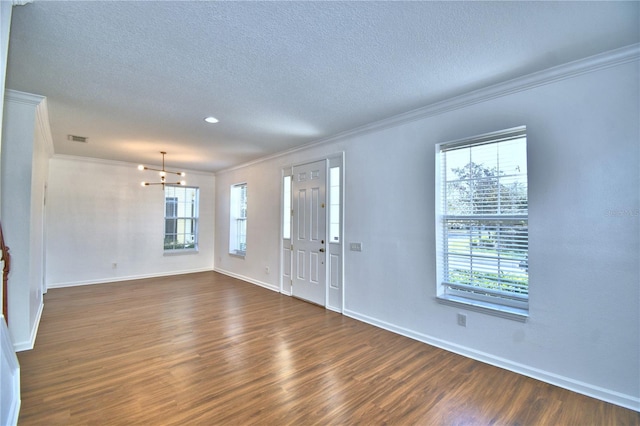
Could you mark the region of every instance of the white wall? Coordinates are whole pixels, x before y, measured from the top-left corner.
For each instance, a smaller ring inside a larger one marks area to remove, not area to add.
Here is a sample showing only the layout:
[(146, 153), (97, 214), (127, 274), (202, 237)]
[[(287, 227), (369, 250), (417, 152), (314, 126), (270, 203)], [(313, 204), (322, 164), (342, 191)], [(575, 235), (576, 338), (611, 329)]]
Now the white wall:
[[(489, 88), (301, 150), (217, 174), (216, 269), (276, 289), (279, 273), (265, 274), (264, 267), (279, 271), (280, 170), (284, 166), (345, 151), (345, 243), (362, 242), (362, 252), (345, 251), (345, 314), (440, 347), (640, 411), (640, 278), (639, 265), (640, 111), (638, 46), (629, 51), (613, 53)], [(466, 328), (456, 325), (456, 314), (463, 310), (436, 302), (435, 213), (435, 144), (521, 125), (527, 125), (529, 158), (530, 318), (523, 323), (468, 310)], [(229, 184), (248, 181), (248, 238), (246, 259), (227, 256)]]
[(163, 256), (164, 226), (164, 193), (160, 186), (141, 187), (140, 182), (152, 178), (151, 172), (137, 171), (137, 164), (111, 162), (66, 156), (55, 156), (51, 159), (46, 212), (46, 247), (47, 261), (46, 265), (47, 287), (69, 286), (213, 270), (214, 256), (214, 201), (215, 177), (211, 174), (186, 171), (187, 185), (200, 187), (199, 224), (199, 253)]
[[(17, 424), (20, 402), (19, 369), (18, 361), (15, 355), (14, 348), (4, 321), (4, 316), (0, 315), (0, 367), (1, 371), (0, 378), (0, 424)], [(12, 10), (12, 2), (0, 1), (0, 100), (4, 100), (7, 58)], [(0, 102), (0, 129), (2, 129), (4, 102)], [(4, 296), (4, 290), (0, 285), (0, 306), (3, 306)], [(0, 130), (0, 155), (2, 150), (2, 134)], [(2, 198), (0, 195), (0, 213)], [(0, 188), (1, 186), (1, 172), (0, 174)]]
[[(0, 99), (4, 99), (4, 95), (6, 74), (6, 70), (8, 51), (11, 20), (13, 3), (8, 1), (2, 1), (0, 4), (0, 95)], [(2, 123), (2, 111), (3, 105), (0, 104), (0, 126)]]
[[(280, 209), (279, 201), (280, 197), (281, 168), (271, 167), (265, 163), (261, 163), (252, 168), (243, 169), (237, 172), (229, 172), (216, 177), (216, 227), (215, 250), (216, 254), (215, 265), (217, 271), (275, 290), (279, 289), (278, 265), (279, 261), (279, 239), (280, 225), (279, 221)], [(229, 254), (229, 229), (230, 187), (235, 184), (247, 182), (247, 256), (243, 258)], [(270, 273), (264, 272), (268, 265)]]
[[(12, 2), (0, 1), (0, 99), (4, 100), (6, 72), (9, 38), (12, 10)], [(2, 128), (4, 102), (0, 102), (0, 129)], [(4, 297), (3, 290), (0, 286), (0, 307), (2, 303)], [(0, 130), (0, 154), (1, 154), (2, 142), (2, 133)], [(1, 202), (2, 200), (0, 196), (0, 212), (1, 210)], [(1, 174), (0, 176), (0, 187), (1, 185)]]
[(5, 201), (2, 205), (2, 216), (5, 241), (11, 250), (11, 269), (8, 282), (8, 308), (9, 326), (16, 349), (21, 350), (33, 348), (42, 308), (42, 293), (44, 252), (43, 247), (44, 192), (48, 167), (48, 159), (52, 152), (52, 145), (45, 99), (40, 96), (13, 91), (7, 91), (5, 97), (3, 129), (2, 174), (2, 196)]

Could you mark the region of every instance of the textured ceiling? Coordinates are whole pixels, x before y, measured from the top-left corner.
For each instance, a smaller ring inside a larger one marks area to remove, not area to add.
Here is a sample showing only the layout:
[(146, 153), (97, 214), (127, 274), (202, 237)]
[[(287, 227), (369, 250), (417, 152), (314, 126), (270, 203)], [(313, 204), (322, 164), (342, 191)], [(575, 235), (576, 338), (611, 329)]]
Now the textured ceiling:
[[(160, 150), (168, 151), (167, 165), (203, 171), (216, 171), (317, 140), (485, 86), (640, 41), (640, 2), (240, 2), (124, 1), (55, 2), (37, 1), (13, 9), (6, 88), (47, 96), (55, 153), (158, 164)], [(87, 145), (66, 140), (69, 134), (89, 137)], [(210, 126), (202, 119), (212, 114), (221, 122)]]

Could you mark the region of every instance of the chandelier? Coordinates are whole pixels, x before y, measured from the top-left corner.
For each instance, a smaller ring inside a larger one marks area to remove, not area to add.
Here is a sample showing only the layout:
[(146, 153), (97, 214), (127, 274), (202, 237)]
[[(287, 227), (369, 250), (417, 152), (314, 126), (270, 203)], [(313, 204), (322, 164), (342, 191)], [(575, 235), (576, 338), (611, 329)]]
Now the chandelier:
[(138, 170), (142, 171), (147, 170), (155, 171), (159, 172), (161, 182), (142, 182), (141, 185), (143, 186), (156, 185), (160, 185), (164, 188), (165, 184), (180, 185), (186, 185), (186, 182), (183, 180), (176, 182), (166, 182), (166, 174), (174, 174), (180, 176), (185, 176), (185, 172), (177, 172), (173, 171), (165, 170), (165, 159), (166, 152), (161, 151), (162, 157), (162, 169), (158, 169), (147, 167), (143, 165), (138, 165)]

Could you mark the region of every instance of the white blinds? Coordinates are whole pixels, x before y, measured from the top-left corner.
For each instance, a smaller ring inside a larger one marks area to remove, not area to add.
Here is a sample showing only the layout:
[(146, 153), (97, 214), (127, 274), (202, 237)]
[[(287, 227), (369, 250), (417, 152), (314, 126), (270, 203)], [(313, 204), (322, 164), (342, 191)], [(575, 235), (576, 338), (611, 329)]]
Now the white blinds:
[(525, 308), (528, 297), (528, 208), (527, 183), (526, 128), (518, 128), (440, 146), (440, 178), (442, 242), (442, 277), (447, 293)]

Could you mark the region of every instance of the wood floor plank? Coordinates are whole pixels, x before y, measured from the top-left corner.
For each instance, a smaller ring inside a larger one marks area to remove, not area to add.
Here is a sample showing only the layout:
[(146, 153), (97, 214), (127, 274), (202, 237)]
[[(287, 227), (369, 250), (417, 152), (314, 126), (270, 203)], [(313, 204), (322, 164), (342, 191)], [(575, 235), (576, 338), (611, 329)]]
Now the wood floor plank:
[(287, 296), (212, 272), (51, 290), (47, 294), (35, 349), (17, 354), (21, 365), (22, 403), (19, 425), (215, 425), (343, 425), (347, 424), (442, 425), (508, 424), (513, 425), (639, 425), (640, 414), (420, 343)]

